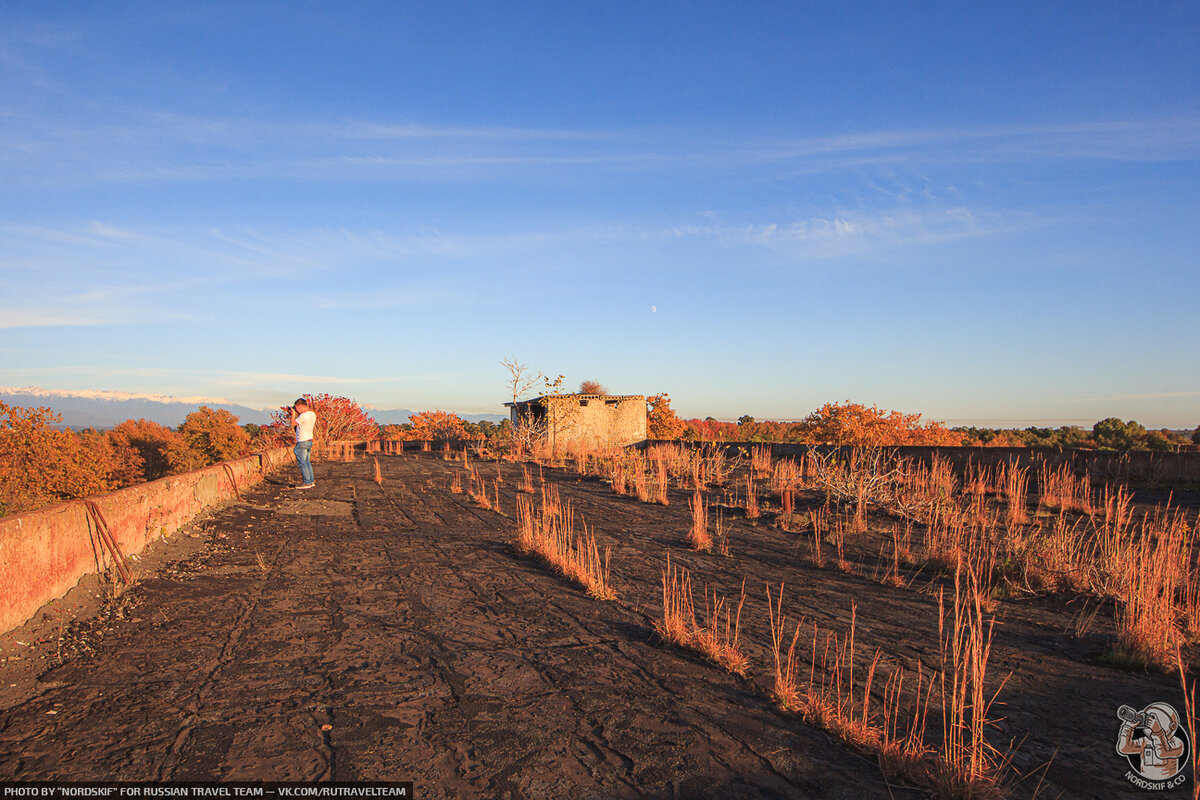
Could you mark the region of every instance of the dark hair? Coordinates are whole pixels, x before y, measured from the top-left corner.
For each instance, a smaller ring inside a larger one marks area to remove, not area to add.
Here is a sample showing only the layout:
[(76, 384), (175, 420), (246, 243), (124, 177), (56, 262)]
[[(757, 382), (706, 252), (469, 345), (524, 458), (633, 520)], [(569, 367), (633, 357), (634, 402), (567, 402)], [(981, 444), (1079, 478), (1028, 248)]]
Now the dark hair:
[(304, 398), (299, 398), (295, 401), (294, 405), (300, 405), (302, 404), (307, 406), (308, 405), (308, 401)]

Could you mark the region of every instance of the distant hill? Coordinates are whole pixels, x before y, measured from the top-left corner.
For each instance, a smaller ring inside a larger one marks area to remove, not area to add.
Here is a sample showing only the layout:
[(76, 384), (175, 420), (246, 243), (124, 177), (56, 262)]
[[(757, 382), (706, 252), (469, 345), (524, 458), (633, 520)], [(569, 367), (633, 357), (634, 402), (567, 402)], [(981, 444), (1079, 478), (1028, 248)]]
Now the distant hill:
[[(74, 429), (92, 428), (101, 429), (111, 428), (128, 419), (145, 419), (170, 427), (180, 426), (188, 414), (203, 406), (224, 409), (237, 416), (242, 424), (267, 424), (271, 422), (271, 409), (258, 409), (236, 404), (222, 398), (196, 397), (177, 398), (164, 395), (150, 395), (108, 391), (78, 391), (48, 390), (37, 387), (0, 387), (0, 400), (7, 404), (26, 407), (46, 407), (63, 418), (60, 425)], [(384, 409), (368, 408), (368, 412), (379, 424), (403, 424), (415, 412), (407, 409)], [(485, 420), (497, 422), (508, 417), (502, 414), (463, 414), (461, 418), (474, 422)]]

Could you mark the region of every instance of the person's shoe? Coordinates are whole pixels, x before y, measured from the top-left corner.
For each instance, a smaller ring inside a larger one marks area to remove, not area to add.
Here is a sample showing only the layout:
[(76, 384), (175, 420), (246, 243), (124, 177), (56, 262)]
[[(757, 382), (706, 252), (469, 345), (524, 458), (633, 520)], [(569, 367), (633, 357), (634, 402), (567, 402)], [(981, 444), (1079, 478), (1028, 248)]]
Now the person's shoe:
[(294, 488), (301, 489), (308, 489), (315, 488), (315, 482), (314, 483), (304, 484)]

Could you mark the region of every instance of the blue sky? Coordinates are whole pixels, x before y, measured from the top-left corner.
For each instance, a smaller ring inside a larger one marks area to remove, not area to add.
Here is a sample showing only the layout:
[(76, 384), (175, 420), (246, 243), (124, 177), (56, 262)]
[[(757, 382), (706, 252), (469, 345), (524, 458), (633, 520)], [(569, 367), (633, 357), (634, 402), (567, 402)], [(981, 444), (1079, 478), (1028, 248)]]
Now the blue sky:
[(505, 399), (505, 356), (577, 383), (594, 377), (619, 394), (669, 392), (683, 416), (800, 418), (826, 401), (856, 400), (961, 424), (1086, 423), (1109, 416), (1190, 429), (1200, 422), (1200, 3), (820, 3), (9, 3), (0, 6), (0, 385), (215, 396), (254, 406), (282, 404), (303, 391), (343, 394), (372, 405), (496, 413)]

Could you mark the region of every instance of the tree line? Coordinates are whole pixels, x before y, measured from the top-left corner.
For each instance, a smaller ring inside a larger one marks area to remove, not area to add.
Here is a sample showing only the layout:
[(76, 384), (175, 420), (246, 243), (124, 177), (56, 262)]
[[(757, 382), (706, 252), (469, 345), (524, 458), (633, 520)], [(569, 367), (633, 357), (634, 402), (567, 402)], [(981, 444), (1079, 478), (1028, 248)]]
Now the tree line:
[[(285, 410), (276, 410), (269, 425), (240, 424), (238, 418), (226, 410), (202, 406), (175, 429), (144, 419), (128, 420), (107, 431), (62, 429), (60, 417), (46, 408), (11, 406), (0, 401), (0, 515), (20, 513), (76, 498), (86, 497), (189, 471), (292, 442), (292, 434)], [(1097, 422), (1090, 431), (1076, 426), (1015, 430), (968, 427), (948, 428), (942, 423), (921, 421), (921, 416), (854, 403), (827, 403), (799, 421), (758, 421), (747, 415), (734, 422), (680, 418), (671, 407), (668, 393), (647, 397), (648, 438), (657, 439), (776, 442), (870, 446), (985, 446), (1083, 448), (1115, 450), (1171, 450), (1182, 444), (1200, 443), (1200, 426), (1189, 436), (1166, 430), (1148, 430), (1136, 422), (1110, 418)], [(322, 394), (308, 397), (318, 419), (315, 437), (318, 442), (345, 440), (483, 440), (499, 451), (514, 437), (510, 420), (470, 422), (446, 411), (419, 412), (400, 425), (379, 425), (361, 405), (349, 398)], [(603, 393), (602, 385), (591, 383), (592, 393)]]
[(949, 427), (937, 422), (921, 423), (919, 414), (908, 414), (850, 403), (827, 404), (800, 421), (757, 421), (747, 414), (734, 423), (711, 418), (680, 421), (685, 428), (679, 436), (663, 438), (687, 438), (708, 441), (743, 441), (872, 446), (956, 446), (1082, 448), (1125, 452), (1141, 450), (1165, 452), (1200, 443), (1200, 427), (1189, 433), (1166, 429), (1150, 430), (1133, 420), (1123, 421), (1114, 417), (1096, 422), (1090, 430), (1078, 426), (1013, 428)]
[[(108, 430), (63, 428), (61, 416), (44, 407), (11, 406), (0, 401), (0, 516), (22, 513), (73, 499), (92, 496), (194, 470), (291, 443), (293, 436), (285, 409), (275, 410), (268, 425), (240, 424), (238, 417), (226, 410), (201, 406), (174, 429), (146, 419), (127, 420)], [(314, 437), (318, 442), (375, 440), (381, 438), (417, 440), (456, 439), (464, 440), (503, 439), (511, 429), (509, 421), (471, 423), (449, 412), (435, 411), (414, 414), (406, 424), (380, 426), (358, 402), (346, 397), (318, 394), (307, 398), (318, 419)]]

